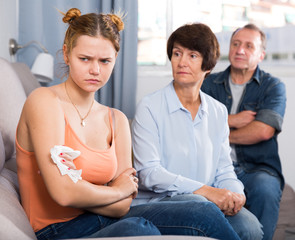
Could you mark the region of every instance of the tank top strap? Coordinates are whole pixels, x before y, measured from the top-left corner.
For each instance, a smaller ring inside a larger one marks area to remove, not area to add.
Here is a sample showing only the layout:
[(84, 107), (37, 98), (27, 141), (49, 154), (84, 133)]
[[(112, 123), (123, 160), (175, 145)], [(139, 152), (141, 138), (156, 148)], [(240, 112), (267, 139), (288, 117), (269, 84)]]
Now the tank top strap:
[(108, 107), (109, 111), (109, 119), (111, 127), (112, 135), (112, 139), (114, 139), (115, 133), (115, 116), (114, 112), (112, 108)]
[(65, 124), (68, 125), (69, 123), (67, 119), (67, 117), (65, 113), (64, 112), (64, 116)]

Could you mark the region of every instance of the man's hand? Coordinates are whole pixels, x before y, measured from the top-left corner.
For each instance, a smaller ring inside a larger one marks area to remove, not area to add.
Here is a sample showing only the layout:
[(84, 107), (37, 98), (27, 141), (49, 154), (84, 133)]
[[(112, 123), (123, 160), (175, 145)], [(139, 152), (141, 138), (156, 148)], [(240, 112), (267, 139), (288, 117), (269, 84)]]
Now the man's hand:
[(245, 110), (247, 111), (242, 111), (236, 114), (229, 115), (228, 118), (228, 123), (230, 128), (239, 128), (243, 127), (247, 125), (253, 121), (255, 120), (256, 112), (251, 111), (249, 110)]
[(232, 192), (226, 189), (221, 189), (212, 187), (205, 185), (204, 186), (197, 190), (192, 193), (197, 194), (198, 194), (203, 196), (217, 205), (225, 215), (229, 215), (232, 216), (238, 213), (244, 205), (246, 200), (245, 196), (244, 195)]

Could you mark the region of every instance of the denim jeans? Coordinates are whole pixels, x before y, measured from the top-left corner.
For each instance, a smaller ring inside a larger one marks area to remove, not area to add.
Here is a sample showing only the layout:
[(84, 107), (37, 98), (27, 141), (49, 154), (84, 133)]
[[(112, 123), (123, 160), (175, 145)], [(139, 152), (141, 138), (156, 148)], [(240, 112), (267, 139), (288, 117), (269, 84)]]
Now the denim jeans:
[[(224, 218), (227, 219), (231, 226), (238, 235), (242, 240), (261, 240), (263, 236), (263, 232), (261, 228), (262, 226), (254, 215), (246, 209), (242, 208), (240, 212), (233, 216), (225, 216), (219, 208), (213, 203), (216, 207), (218, 212), (223, 215)], [(168, 197), (162, 200), (163, 201), (193, 201), (201, 203), (204, 202), (211, 202), (209, 201), (204, 197), (200, 195), (194, 194), (186, 194), (182, 195), (177, 195), (172, 197)]]
[(214, 203), (207, 201), (208, 202), (185, 201), (161, 201), (159, 202), (151, 202), (144, 204), (133, 206), (125, 217), (141, 216), (154, 224), (160, 231), (162, 235), (182, 235), (205, 236), (223, 240), (240, 239), (227, 220), (224, 215)]
[(94, 237), (113, 237), (132, 236), (155, 235), (161, 235), (158, 229), (150, 222), (140, 217), (126, 218), (122, 220), (102, 216), (87, 212), (67, 222), (59, 223), (52, 224), (40, 230), (36, 234), (38, 240), (60, 239), (77, 238), (84, 238), (93, 237), (91, 236), (93, 233)]
[(120, 219), (109, 218), (90, 213), (86, 213), (72, 220), (65, 223), (59, 223), (48, 226), (36, 233), (39, 240), (48, 239), (54, 239), (77, 238), (86, 237), (91, 238), (129, 236), (156, 235), (184, 235), (205, 236), (218, 239), (231, 240), (236, 240), (240, 239), (227, 220), (215, 204), (208, 202), (185, 201), (179, 202), (172, 202), (156, 202), (133, 206), (127, 215)]
[(281, 186), (280, 182), (279, 177), (267, 172), (268, 171), (245, 172), (240, 166), (235, 166), (235, 170), (238, 177), (242, 182), (244, 184), (246, 196), (247, 196), (246, 206), (259, 220), (263, 227), (264, 235), (263, 240), (271, 240), (275, 231), (279, 213), (280, 202), (282, 194)]

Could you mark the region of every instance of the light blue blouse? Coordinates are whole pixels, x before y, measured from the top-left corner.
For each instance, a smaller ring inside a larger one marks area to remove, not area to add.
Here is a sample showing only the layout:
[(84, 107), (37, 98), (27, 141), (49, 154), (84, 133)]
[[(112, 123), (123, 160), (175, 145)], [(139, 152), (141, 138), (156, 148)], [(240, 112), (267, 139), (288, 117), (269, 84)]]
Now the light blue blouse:
[(139, 193), (137, 197), (133, 202), (134, 205), (151, 201), (158, 201), (168, 196), (191, 193), (201, 187), (205, 184), (211, 186), (219, 188), (225, 188), (234, 192), (243, 193), (243, 185), (236, 177), (230, 156), (229, 136), (229, 129), (227, 121), (228, 114), (225, 106), (206, 94), (200, 91), (201, 103), (199, 110), (194, 120), (193, 120), (189, 111), (185, 109), (179, 100), (174, 89), (172, 81), (168, 86), (147, 96), (142, 99), (137, 108), (136, 115), (132, 124), (132, 134), (134, 158), (134, 166), (137, 171), (139, 179)]

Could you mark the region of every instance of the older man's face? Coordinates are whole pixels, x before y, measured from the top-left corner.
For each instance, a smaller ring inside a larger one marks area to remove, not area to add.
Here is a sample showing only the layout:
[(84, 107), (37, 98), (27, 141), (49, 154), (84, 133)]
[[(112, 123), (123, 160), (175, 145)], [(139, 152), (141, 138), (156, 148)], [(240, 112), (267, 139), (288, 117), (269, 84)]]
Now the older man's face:
[(245, 70), (254, 71), (259, 63), (264, 59), (265, 53), (262, 47), (261, 37), (259, 32), (254, 30), (248, 29), (243, 28), (236, 33), (232, 38), (230, 45), (229, 56), (229, 60), (233, 68), (241, 70)]

